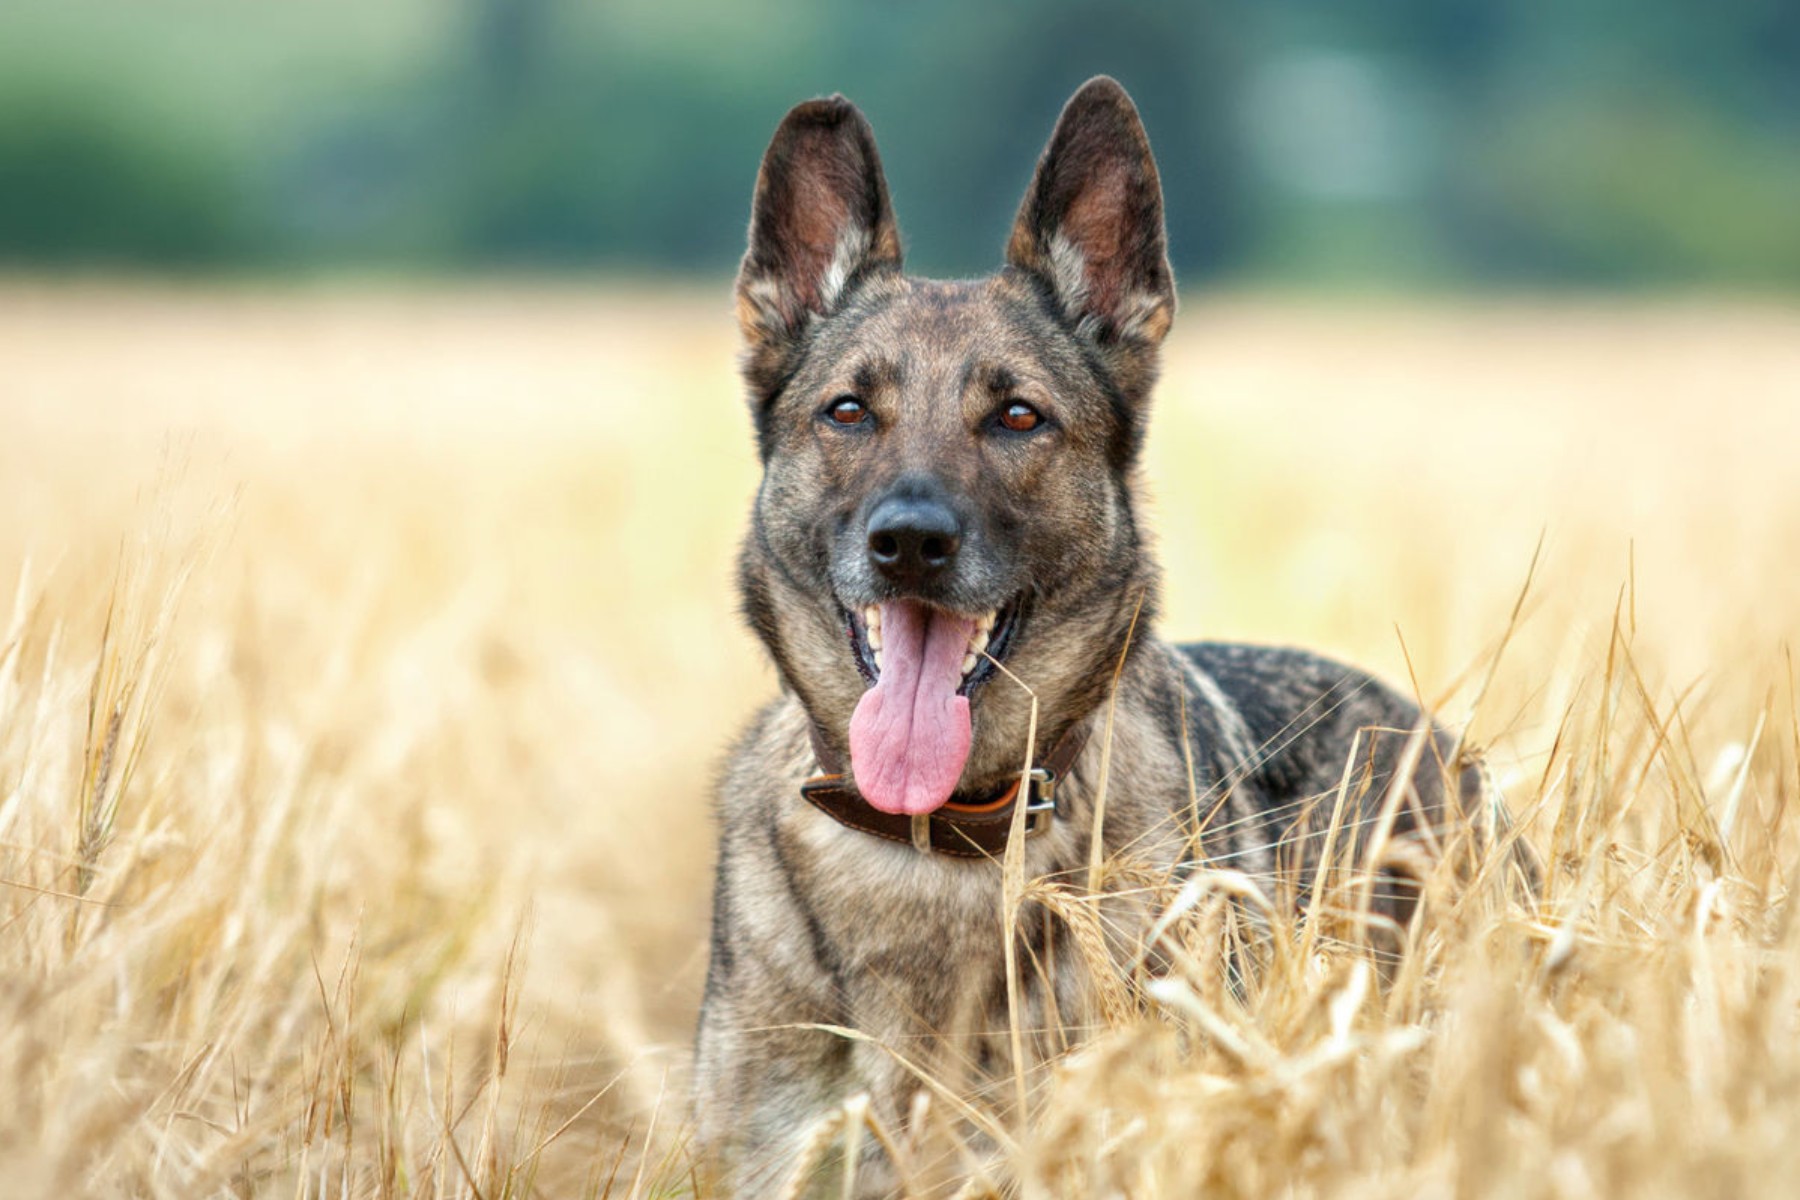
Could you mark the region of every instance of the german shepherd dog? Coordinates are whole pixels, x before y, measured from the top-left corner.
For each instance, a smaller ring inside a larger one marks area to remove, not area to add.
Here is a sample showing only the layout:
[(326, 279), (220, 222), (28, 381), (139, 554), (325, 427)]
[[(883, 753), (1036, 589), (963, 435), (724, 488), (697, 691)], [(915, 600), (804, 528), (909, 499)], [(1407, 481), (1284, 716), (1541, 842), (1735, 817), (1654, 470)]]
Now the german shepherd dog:
[[(1207, 643), (1175, 646), (1153, 636), (1158, 574), (1141, 521), (1137, 465), (1159, 353), (1176, 307), (1157, 169), (1135, 106), (1116, 81), (1096, 77), (1070, 99), (1036, 168), (996, 275), (955, 283), (909, 277), (870, 125), (841, 96), (799, 104), (781, 122), (761, 164), (736, 295), (762, 480), (739, 562), (743, 611), (778, 669), (782, 693), (757, 715), (730, 755), (717, 795), (721, 829), (709, 971), (698, 1031), (694, 1091), (697, 1148), (726, 1195), (775, 1195), (818, 1121), (857, 1093), (910, 1163), (865, 1138), (857, 1194), (935, 1193), (970, 1145), (925, 1153), (927, 1126), (952, 1127), (921, 1095), (920, 1077), (959, 1079), (965, 1091), (1011, 1078), (1000, 861), (1011, 844), (1030, 879), (1085, 870), (1098, 831), (1101, 852), (1172, 873), (1211, 861), (1265, 881), (1306, 877), (1327, 824), (1384, 830), (1377, 915), (1401, 929), (1416, 906), (1418, 867), (1474, 790), (1473, 773), (1445, 767), (1454, 745), (1405, 698), (1361, 673), (1301, 651)], [(1026, 909), (1018, 934), (1022, 971), (1020, 1027), (1079, 1024), (1093, 997), (1066, 924)], [(1100, 790), (1105, 726), (1111, 730), (1104, 810)]]

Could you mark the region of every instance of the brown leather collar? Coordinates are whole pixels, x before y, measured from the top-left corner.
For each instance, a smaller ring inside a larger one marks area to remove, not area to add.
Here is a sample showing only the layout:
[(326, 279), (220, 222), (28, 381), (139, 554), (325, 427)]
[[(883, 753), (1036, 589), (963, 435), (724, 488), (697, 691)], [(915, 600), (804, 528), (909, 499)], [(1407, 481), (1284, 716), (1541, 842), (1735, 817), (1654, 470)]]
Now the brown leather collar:
[[(846, 827), (915, 848), (961, 858), (1000, 858), (1009, 842), (1021, 781), (1018, 777), (993, 797), (977, 803), (950, 801), (924, 818), (879, 811), (864, 800), (815, 731), (813, 737), (815, 754), (824, 773), (811, 778), (801, 785), (801, 794), (811, 804)], [(1029, 771), (1025, 832), (1027, 837), (1047, 830), (1056, 816), (1066, 816), (1066, 809), (1056, 792), (1086, 742), (1088, 721), (1084, 718), (1067, 729), (1048, 755)]]

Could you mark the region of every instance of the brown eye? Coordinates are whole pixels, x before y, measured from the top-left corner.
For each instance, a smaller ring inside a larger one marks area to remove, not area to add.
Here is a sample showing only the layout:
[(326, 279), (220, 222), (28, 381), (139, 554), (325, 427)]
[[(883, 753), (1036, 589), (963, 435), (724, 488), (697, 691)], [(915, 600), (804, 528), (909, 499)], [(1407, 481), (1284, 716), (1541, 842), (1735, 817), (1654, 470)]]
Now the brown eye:
[(1015, 401), (1009, 404), (1001, 413), (999, 419), (1001, 424), (1010, 431), (1022, 433), (1031, 431), (1039, 426), (1042, 421), (1041, 414), (1029, 404)]
[(827, 414), (834, 423), (846, 426), (858, 425), (867, 418), (867, 410), (860, 400), (853, 396), (846, 395), (838, 398), (828, 407)]

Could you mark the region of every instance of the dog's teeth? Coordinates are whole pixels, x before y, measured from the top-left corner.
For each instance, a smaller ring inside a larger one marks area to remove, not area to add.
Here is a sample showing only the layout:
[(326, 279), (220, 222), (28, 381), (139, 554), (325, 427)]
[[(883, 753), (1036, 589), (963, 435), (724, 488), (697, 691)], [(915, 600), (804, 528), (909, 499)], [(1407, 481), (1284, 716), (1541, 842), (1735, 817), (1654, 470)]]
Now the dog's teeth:
[(869, 625), (867, 629), (867, 640), (872, 650), (879, 652), (883, 646), (880, 625)]
[(978, 619), (976, 630), (971, 636), (961, 666), (962, 675), (967, 676), (981, 660), (989, 644), (991, 631), (994, 624), (996, 613), (991, 611)]
[(882, 670), (882, 654), (879, 646), (872, 646), (874, 665), (878, 675)]

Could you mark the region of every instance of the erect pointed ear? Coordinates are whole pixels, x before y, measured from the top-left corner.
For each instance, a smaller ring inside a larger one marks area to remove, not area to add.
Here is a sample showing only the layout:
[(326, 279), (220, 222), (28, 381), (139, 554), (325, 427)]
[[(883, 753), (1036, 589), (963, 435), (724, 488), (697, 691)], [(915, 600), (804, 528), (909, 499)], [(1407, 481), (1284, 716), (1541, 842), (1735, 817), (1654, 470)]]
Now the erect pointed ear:
[(776, 131), (761, 164), (753, 204), (748, 247), (737, 279), (738, 319), (750, 346), (750, 368), (754, 374), (761, 360), (778, 360), (811, 317), (831, 313), (854, 281), (871, 271), (900, 269), (901, 245), (872, 131), (860, 111), (840, 95), (801, 103), (790, 110)]
[(1148, 139), (1136, 109), (1125, 90), (1112, 79), (1101, 75), (1084, 84), (1067, 103), (1039, 163), (1013, 228), (1007, 249), (1007, 261), (1047, 282), (1065, 316), (1104, 348), (1152, 352), (1170, 327), (1175, 305), (1173, 280), (1167, 257), (1160, 182)]

